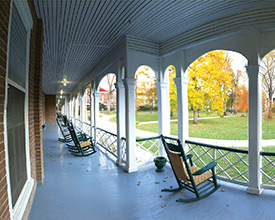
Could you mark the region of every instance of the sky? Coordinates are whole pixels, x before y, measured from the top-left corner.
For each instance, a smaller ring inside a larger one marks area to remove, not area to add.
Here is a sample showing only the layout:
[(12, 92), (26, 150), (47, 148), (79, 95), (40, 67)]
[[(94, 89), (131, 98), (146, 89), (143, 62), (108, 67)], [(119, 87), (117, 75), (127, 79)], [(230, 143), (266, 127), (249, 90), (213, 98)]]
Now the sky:
[(229, 50), (228, 54), (232, 60), (232, 68), (234, 72), (237, 72), (238, 69), (244, 72), (245, 73), (241, 80), (240, 79), (240, 84), (242, 85), (246, 85), (247, 88), (248, 86), (248, 78), (246, 72), (245, 66), (247, 65), (247, 59), (241, 54), (236, 52), (230, 51)]

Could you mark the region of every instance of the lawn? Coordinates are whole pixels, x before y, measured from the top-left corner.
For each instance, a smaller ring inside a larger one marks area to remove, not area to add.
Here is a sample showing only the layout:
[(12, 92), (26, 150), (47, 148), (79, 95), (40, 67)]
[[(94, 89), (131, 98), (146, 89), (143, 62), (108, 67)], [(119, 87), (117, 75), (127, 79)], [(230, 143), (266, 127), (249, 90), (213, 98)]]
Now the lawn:
[[(139, 111), (136, 115), (136, 120), (137, 124), (141, 122), (156, 121), (158, 121), (158, 112), (154, 111), (155, 112)], [(214, 117), (218, 115), (214, 113), (203, 112), (199, 112), (199, 118), (208, 117)], [(172, 117), (170, 117), (170, 120), (173, 120), (178, 118), (177, 112), (176, 111)], [(116, 123), (116, 118), (115, 116), (109, 119), (111, 120), (108, 121)], [(193, 118), (193, 111), (189, 111), (189, 118)]]
[[(189, 136), (192, 137), (213, 139), (230, 140), (248, 140), (248, 118), (244, 117), (236, 116), (238, 117), (217, 118), (213, 119), (209, 119), (199, 120), (199, 125), (193, 125), (191, 120), (189, 123)], [(275, 120), (274, 120), (269, 123), (269, 129), (267, 129), (267, 122), (263, 120), (262, 131), (262, 139), (275, 139)], [(137, 125), (137, 129), (149, 131), (158, 133), (158, 124), (147, 124), (138, 126)], [(177, 135), (177, 122), (171, 122), (171, 135)]]
[[(220, 176), (227, 177), (223, 171), (221, 170), (226, 170), (226, 173), (232, 178), (236, 178), (236, 180), (244, 181), (245, 180), (241, 177), (240, 177), (238, 172), (232, 167), (229, 166), (231, 166), (228, 161), (235, 165), (233, 166), (237, 169), (242, 173), (248, 172), (248, 168), (240, 159), (235, 153), (226, 151), (227, 150), (219, 150), (221, 151), (216, 151), (216, 156), (217, 160), (215, 161), (220, 165), (216, 167), (216, 173)], [(202, 149), (198, 147), (195, 151), (197, 153), (195, 154), (191, 152), (193, 154), (193, 158), (191, 158), (195, 161), (198, 157), (197, 156), (199, 154), (202, 161), (203, 160), (205, 164), (212, 162), (212, 160)], [(262, 162), (263, 170), (263, 171), (271, 177), (275, 177), (275, 170), (273, 165), (269, 164), (267, 160), (263, 158)], [(268, 152), (275, 152), (275, 146), (270, 146), (272, 147), (265, 147), (264, 146), (263, 151)], [(239, 156), (244, 158), (242, 160), (248, 163), (248, 155), (242, 153), (238, 153)], [(203, 165), (200, 161), (200, 160), (197, 160), (195, 164), (199, 167), (203, 167)], [(268, 180), (268, 179), (264, 174), (262, 177), (262, 181), (264, 182)], [(269, 160), (274, 160), (274, 156), (268, 156)], [(208, 152), (209, 155), (213, 155), (213, 149)], [(248, 173), (244, 174), (244, 175), (248, 180), (249, 178)], [(237, 149), (242, 149), (246, 150), (248, 149), (244, 147), (240, 147)], [(272, 181), (269, 181), (268, 184), (275, 185)], [(226, 155), (226, 160), (221, 154)]]

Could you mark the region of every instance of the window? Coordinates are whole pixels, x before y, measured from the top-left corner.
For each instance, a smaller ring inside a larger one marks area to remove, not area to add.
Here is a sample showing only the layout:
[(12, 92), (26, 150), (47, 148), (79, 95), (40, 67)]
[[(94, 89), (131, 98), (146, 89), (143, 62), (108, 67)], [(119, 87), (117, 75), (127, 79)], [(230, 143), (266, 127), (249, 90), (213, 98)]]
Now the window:
[(33, 181), (30, 176), (30, 166), (28, 124), (28, 65), (30, 29), (32, 25), (32, 21), (27, 2), (22, 2), (16, 1), (12, 3), (11, 22), (9, 36), (7, 75), (8, 90), (7, 91), (7, 102), (5, 105), (5, 123), (7, 135), (5, 136), (5, 140), (7, 152), (7, 162), (9, 181), (9, 202), (13, 212), (11, 214), (16, 219), (23, 214), (24, 208), (28, 199), (28, 195), (30, 195), (33, 184)]
[(12, 202), (13, 206), (14, 206), (22, 190), (27, 179), (26, 164), (26, 159), (25, 136), (25, 124), (24, 115), (25, 113), (24, 108), (25, 94), (21, 91), (10, 85), (9, 84), (8, 95), (7, 120), (8, 140), (9, 164), (10, 175), (10, 179), (12, 198)]

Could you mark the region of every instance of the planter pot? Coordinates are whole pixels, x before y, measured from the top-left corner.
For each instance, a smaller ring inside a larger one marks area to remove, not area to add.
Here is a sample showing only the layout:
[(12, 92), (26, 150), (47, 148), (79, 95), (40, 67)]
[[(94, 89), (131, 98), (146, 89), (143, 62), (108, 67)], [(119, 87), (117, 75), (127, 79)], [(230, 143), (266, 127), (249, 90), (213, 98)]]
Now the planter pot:
[(167, 161), (168, 160), (164, 157), (160, 156), (158, 158), (157, 156), (154, 160), (155, 166), (157, 167), (156, 172), (162, 172), (165, 170), (163, 169)]

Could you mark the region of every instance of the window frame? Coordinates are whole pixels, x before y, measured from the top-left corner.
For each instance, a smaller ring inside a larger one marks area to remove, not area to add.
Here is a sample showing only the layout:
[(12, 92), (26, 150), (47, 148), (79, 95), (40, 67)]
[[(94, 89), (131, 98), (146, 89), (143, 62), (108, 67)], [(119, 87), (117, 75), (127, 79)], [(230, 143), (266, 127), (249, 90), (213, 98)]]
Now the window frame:
[[(12, 0), (10, 4), (10, 8), (9, 29), (8, 33), (7, 54), (6, 77), (6, 81), (5, 85), (6, 91), (5, 90), (4, 114), (4, 134), (5, 151), (6, 171), (8, 194), (8, 198), (10, 215), (11, 219), (21, 219), (24, 213), (26, 208), (34, 186), (34, 180), (31, 176), (30, 150), (29, 139), (29, 75), (29, 71), (30, 49), (30, 44), (31, 30), (33, 26), (33, 22), (31, 13), (28, 4), (28, 2), (16, 0)], [(27, 179), (19, 196), (13, 208), (12, 199), (10, 178), (9, 157), (8, 147), (7, 124), (7, 116), (8, 94), (8, 86), (11, 85), (25, 93), (25, 104), (24, 102), (25, 113), (24, 117), (25, 123), (25, 143), (26, 161), (26, 165)], [(24, 25), (27, 34), (26, 43), (26, 61), (25, 72), (26, 76), (25, 81), (25, 88), (19, 85), (15, 82), (10, 79), (8, 75), (9, 69), (9, 58), (11, 30), (11, 26), (13, 7), (17, 7), (16, 8)]]

